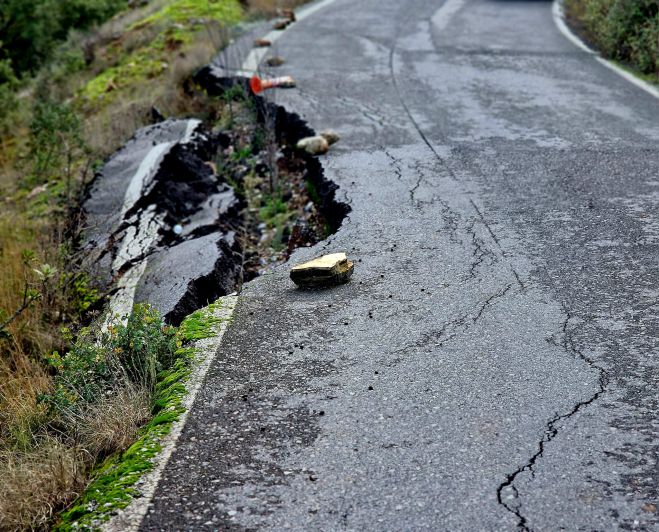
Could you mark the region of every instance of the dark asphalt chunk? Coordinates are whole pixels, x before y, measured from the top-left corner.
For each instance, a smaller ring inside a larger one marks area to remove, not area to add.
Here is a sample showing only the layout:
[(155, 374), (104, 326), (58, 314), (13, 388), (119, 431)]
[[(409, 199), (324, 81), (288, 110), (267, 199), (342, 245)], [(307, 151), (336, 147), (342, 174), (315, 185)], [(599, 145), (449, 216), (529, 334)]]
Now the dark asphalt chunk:
[(293, 289), (286, 267), (246, 286), (235, 317), (162, 480), (142, 530), (519, 530), (658, 530), (658, 474), (657, 383), (659, 195), (659, 107), (656, 100), (603, 67), (564, 38), (552, 24), (550, 2), (467, 0), (437, 14), (443, 3), (338, 0), (331, 7), (289, 28), (277, 45), (300, 89), (276, 97), (319, 128), (333, 127), (343, 136), (324, 161), (326, 172), (353, 209), (340, 231), (328, 241), (294, 256), (299, 261), (324, 253), (348, 251), (358, 264), (352, 283), (327, 291), (306, 293)]
[[(169, 120), (142, 129), (118, 152), (110, 158), (91, 186), (84, 206), (88, 228), (83, 235), (90, 271), (107, 286), (114, 282), (116, 287), (110, 301), (110, 311), (121, 315), (130, 312), (133, 303), (152, 303), (170, 323), (178, 324), (188, 314), (221, 296), (233, 292), (242, 279), (242, 254), (234, 233), (240, 223), (240, 202), (229, 185), (221, 181), (206, 162), (214, 158), (218, 146), (225, 141), (222, 135), (204, 132), (198, 120)], [(182, 223), (181, 234), (175, 234), (172, 227)]]

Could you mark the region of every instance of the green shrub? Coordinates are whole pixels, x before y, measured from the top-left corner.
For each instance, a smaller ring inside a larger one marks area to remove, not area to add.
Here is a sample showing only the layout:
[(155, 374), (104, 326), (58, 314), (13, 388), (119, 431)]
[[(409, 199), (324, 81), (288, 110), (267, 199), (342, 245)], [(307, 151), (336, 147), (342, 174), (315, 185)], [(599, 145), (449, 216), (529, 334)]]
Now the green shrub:
[(81, 132), (81, 124), (78, 117), (68, 104), (55, 101), (45, 97), (36, 101), (30, 126), (29, 151), (28, 159), (31, 166), (29, 174), (28, 185), (33, 185), (46, 182), (52, 179), (62, 181), (70, 179), (72, 171), (71, 163), (85, 151), (85, 146)]
[(4, 43), (3, 54), (0, 58), (11, 59), (17, 73), (34, 73), (44, 61), (50, 58), (57, 44), (65, 39), (71, 29), (85, 29), (104, 21), (126, 6), (126, 0), (34, 0), (30, 1), (20, 0), (3, 0), (0, 4), (0, 34)]
[(607, 57), (632, 65), (646, 75), (659, 75), (659, 2), (655, 0), (566, 0), (567, 13), (580, 23), (590, 40), (601, 49)]
[(4, 136), (13, 129), (13, 119), (16, 113), (16, 109), (18, 104), (18, 100), (16, 96), (16, 92), (18, 87), (18, 80), (12, 68), (10, 59), (0, 60), (0, 136)]
[(154, 391), (158, 373), (171, 367), (175, 361), (177, 347), (176, 330), (172, 327), (165, 325), (159, 313), (147, 305), (137, 305), (125, 324), (119, 323), (109, 327), (107, 332), (96, 334), (89, 330), (82, 330), (69, 353), (64, 356), (55, 353), (47, 360), (56, 372), (53, 392), (39, 399), (49, 407), (50, 414), (56, 417), (68, 417), (71, 411), (80, 410), (129, 385), (136, 385), (146, 390)]

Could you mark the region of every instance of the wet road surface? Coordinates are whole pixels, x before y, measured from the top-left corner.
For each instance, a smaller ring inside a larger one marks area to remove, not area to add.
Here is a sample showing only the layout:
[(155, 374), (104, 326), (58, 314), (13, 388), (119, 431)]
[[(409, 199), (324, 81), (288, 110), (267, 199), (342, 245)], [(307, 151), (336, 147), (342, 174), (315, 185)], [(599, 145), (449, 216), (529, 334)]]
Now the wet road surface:
[(284, 267), (245, 286), (234, 318), (157, 491), (142, 530), (657, 530), (658, 450), (659, 212), (659, 107), (656, 100), (601, 65), (555, 29), (550, 2), (497, 0), (400, 1), (390, 0), (339, 1), (287, 29), (274, 50), (288, 61), (278, 72), (295, 76), (300, 89), (277, 93), (277, 101), (302, 115), (315, 129), (336, 128), (343, 137), (324, 160), (326, 175), (336, 182), (353, 211), (337, 234), (319, 246), (295, 253), (293, 263), (325, 252), (346, 251), (357, 265), (349, 285), (318, 292), (295, 290)]

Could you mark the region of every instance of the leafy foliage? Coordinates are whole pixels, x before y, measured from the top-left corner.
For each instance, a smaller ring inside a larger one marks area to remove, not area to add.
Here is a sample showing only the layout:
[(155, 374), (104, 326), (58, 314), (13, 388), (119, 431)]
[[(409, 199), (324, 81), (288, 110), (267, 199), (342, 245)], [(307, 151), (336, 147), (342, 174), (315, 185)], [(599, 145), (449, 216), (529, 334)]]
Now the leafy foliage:
[(587, 35), (609, 58), (636, 66), (643, 74), (659, 76), (659, 2), (655, 0), (567, 0), (566, 5), (568, 14), (580, 24)]
[(146, 305), (137, 305), (125, 324), (119, 323), (97, 336), (89, 330), (82, 331), (70, 352), (65, 357), (56, 352), (48, 360), (56, 373), (53, 393), (41, 397), (42, 402), (48, 405), (52, 414), (68, 417), (70, 411), (92, 404), (114, 391), (127, 385), (137, 385), (148, 390), (154, 391), (158, 373), (173, 366), (177, 348), (176, 329), (166, 326), (158, 312)]
[(4, 0), (0, 4), (0, 38), (3, 42), (0, 59), (10, 59), (16, 72), (20, 74), (36, 72), (39, 66), (49, 59), (57, 43), (65, 39), (71, 29), (86, 29), (105, 20), (126, 6), (126, 0), (33, 0), (29, 2), (22, 0)]
[(34, 108), (33, 117), (30, 127), (30, 136), (29, 159), (32, 165), (32, 184), (45, 182), (51, 179), (70, 179), (72, 161), (84, 152), (85, 148), (81, 133), (81, 126), (79, 118), (66, 103), (61, 103), (45, 98), (37, 102)]
[[(221, 308), (222, 303), (218, 301), (206, 308), (195, 312), (186, 318), (176, 333), (176, 351), (170, 365), (157, 375), (152, 397), (152, 419), (142, 430), (139, 439), (123, 453), (111, 455), (96, 467), (92, 475), (92, 480), (86, 489), (69, 509), (62, 514), (59, 522), (55, 525), (54, 530), (63, 531), (98, 528), (117, 509), (126, 507), (134, 497), (140, 495), (134, 486), (144, 472), (153, 469), (154, 458), (161, 449), (161, 440), (171, 429), (172, 425), (184, 411), (183, 399), (187, 393), (186, 385), (192, 369), (192, 362), (199, 353), (191, 342), (216, 335), (222, 319), (215, 316), (215, 311)], [(169, 337), (173, 333), (171, 329), (164, 335)]]
[[(10, 59), (0, 59), (0, 136), (7, 134), (11, 129), (12, 123), (12, 119), (16, 111), (18, 100), (16, 96), (16, 91), (20, 82), (13, 71)], [(2, 45), (0, 42), (0, 54), (2, 51)]]

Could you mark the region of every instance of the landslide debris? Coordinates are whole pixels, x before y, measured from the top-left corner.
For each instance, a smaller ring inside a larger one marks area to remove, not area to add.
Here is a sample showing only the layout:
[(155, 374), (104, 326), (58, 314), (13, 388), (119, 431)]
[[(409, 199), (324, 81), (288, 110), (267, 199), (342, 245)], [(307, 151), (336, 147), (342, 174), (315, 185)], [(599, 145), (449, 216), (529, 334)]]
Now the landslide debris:
[(222, 296), (238, 290), (241, 285), (288, 259), (294, 249), (315, 244), (337, 229), (350, 208), (336, 199), (336, 185), (324, 178), (322, 167), (316, 157), (295, 147), (300, 139), (315, 135), (299, 117), (248, 91), (247, 80), (217, 76), (209, 66), (198, 73), (194, 81), (207, 95), (209, 108), (202, 119), (171, 119), (140, 129), (125, 146), (109, 158), (90, 186), (84, 206), (87, 229), (83, 234), (82, 246), (87, 258), (86, 265), (110, 296), (110, 311), (120, 315), (130, 312), (131, 303), (150, 303), (163, 314), (169, 323), (178, 324), (185, 316)]
[(321, 288), (346, 283), (350, 278), (354, 270), (354, 263), (348, 259), (345, 253), (335, 253), (322, 256), (312, 260), (296, 266), (291, 269), (290, 275), (292, 280), (299, 286), (305, 288)]

